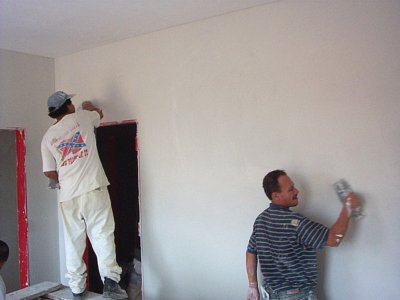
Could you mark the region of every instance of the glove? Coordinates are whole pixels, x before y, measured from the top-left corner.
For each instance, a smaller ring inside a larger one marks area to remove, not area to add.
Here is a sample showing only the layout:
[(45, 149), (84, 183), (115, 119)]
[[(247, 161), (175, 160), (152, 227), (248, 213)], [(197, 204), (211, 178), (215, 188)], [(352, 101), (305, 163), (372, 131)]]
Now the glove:
[(249, 287), (247, 296), (247, 300), (258, 300), (260, 299), (260, 295), (259, 292), (258, 287)]
[(48, 188), (51, 189), (60, 189), (60, 187), (59, 182), (53, 179), (49, 179), (49, 181)]

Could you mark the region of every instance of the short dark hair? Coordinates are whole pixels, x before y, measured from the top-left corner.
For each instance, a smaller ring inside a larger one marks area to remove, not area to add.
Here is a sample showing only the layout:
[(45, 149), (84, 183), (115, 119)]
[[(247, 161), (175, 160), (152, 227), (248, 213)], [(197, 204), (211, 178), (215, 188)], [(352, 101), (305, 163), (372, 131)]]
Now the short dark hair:
[(67, 113), (68, 109), (67, 106), (71, 104), (71, 99), (67, 99), (62, 106), (61, 106), (57, 109), (54, 108), (56, 107), (49, 107), (48, 110), (49, 111), (48, 115), (52, 118), (54, 118), (54, 119)]
[(8, 246), (4, 241), (0, 240), (0, 262), (3, 262), (7, 261), (9, 254), (9, 248)]
[(278, 180), (280, 176), (285, 176), (287, 175), (285, 171), (281, 170), (275, 170), (270, 172), (264, 177), (263, 182), (263, 187), (266, 194), (269, 199), (272, 200), (272, 193), (275, 192), (281, 192), (280, 185), (278, 181)]

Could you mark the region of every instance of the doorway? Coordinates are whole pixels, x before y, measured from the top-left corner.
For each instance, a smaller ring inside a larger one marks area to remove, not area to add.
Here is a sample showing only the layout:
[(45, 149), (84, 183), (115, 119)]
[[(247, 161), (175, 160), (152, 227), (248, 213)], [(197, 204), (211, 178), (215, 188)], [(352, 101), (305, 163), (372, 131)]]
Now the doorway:
[[(122, 288), (129, 283), (129, 275), (135, 254), (140, 250), (140, 238), (138, 234), (139, 212), (139, 191), (137, 129), (137, 123), (134, 121), (128, 122), (101, 126), (96, 129), (97, 146), (101, 162), (110, 183), (108, 187), (115, 221), (115, 234), (116, 254), (117, 260), (123, 271), (120, 284)], [(96, 256), (88, 239), (88, 287), (91, 292), (102, 293), (103, 286), (98, 269)]]
[(21, 288), (27, 287), (29, 283), (28, 274), (28, 226), (25, 167), (25, 140), (24, 129), (17, 128), (15, 129), (0, 129), (0, 140), (1, 144), (0, 151), (0, 208), (0, 239), (7, 243), (10, 250), (10, 254), (7, 262), (4, 266), (2, 274), (3, 278), (7, 285), (7, 291), (11, 292)]

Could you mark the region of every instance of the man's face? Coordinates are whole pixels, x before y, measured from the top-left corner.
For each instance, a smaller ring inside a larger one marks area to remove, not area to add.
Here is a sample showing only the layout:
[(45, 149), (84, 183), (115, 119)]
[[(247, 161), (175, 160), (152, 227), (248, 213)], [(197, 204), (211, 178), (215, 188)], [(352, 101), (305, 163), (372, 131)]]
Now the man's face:
[(273, 199), (275, 203), (286, 207), (293, 207), (298, 205), (298, 195), (299, 191), (295, 188), (294, 184), (291, 179), (287, 176), (283, 175), (278, 178), (278, 181), (280, 185), (281, 191), (279, 192), (274, 192), (273, 194), (274, 198)]
[(71, 102), (72, 103), (67, 106), (68, 112), (69, 113), (74, 113), (75, 111), (75, 107), (73, 103)]

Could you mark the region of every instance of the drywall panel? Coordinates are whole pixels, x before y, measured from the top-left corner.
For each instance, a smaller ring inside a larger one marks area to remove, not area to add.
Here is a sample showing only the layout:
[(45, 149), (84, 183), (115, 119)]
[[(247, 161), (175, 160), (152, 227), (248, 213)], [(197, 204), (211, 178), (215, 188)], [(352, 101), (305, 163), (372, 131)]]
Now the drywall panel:
[(52, 121), (47, 115), (46, 110), (47, 97), (54, 91), (54, 59), (24, 54), (0, 49), (0, 128), (20, 127), (25, 129), (26, 158), (25, 162), (27, 191), (27, 203), (29, 230), (28, 237), (30, 284), (35, 284), (44, 281), (59, 282), (59, 260), (57, 202), (55, 192), (47, 190), (47, 182), (42, 172), (40, 149), (41, 139), (45, 131)]
[(74, 103), (92, 98), (104, 108), (105, 121), (137, 119), (139, 124), (140, 166), (144, 296), (146, 300), (161, 299), (246, 299), (247, 285), (244, 255), (254, 219), (269, 204), (261, 188), (262, 177), (274, 168), (285, 168), (300, 189), (300, 204), (297, 210), (328, 225), (333, 223), (340, 210), (340, 204), (330, 185), (339, 178), (346, 177), (365, 201), (366, 217), (352, 226), (341, 247), (325, 251), (321, 257), (319, 294), (321, 299), (400, 299), (397, 283), (400, 273), (397, 250), (400, 246), (398, 211), (400, 207), (397, 188), (400, 177), (400, 118), (399, 86), (400, 72), (400, 3), (396, 1), (277, 1), (270, 4), (166, 30), (56, 59), (56, 88), (77, 94)]

